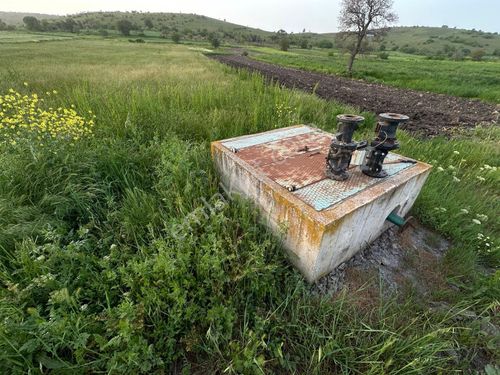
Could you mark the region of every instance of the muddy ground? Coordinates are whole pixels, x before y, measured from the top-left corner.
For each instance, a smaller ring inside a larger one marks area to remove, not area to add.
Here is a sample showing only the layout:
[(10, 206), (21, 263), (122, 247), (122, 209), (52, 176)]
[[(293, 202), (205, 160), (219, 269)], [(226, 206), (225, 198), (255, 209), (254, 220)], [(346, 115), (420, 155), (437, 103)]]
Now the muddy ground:
[(312, 287), (318, 294), (335, 294), (344, 290), (358, 294), (367, 305), (374, 303), (378, 300), (380, 291), (387, 296), (402, 292), (410, 292), (423, 298), (427, 297), (432, 291), (448, 288), (442, 267), (442, 258), (451, 245), (445, 238), (413, 221), (413, 225), (408, 227), (405, 231), (399, 232), (396, 228), (392, 228), (383, 233), (378, 239), (327, 275), (322, 278)]
[(211, 57), (232, 67), (248, 69), (260, 73), (269, 80), (277, 82), (286, 87), (299, 89), (308, 92), (315, 92), (319, 97), (329, 100), (333, 100), (357, 107), (362, 110), (377, 113), (390, 112), (401, 113), (410, 116), (410, 121), (401, 128), (422, 136), (451, 135), (459, 130), (472, 128), (479, 124), (492, 124), (497, 122), (499, 117), (499, 109), (496, 105), (476, 100), (386, 86), (332, 75), (317, 73), (275, 65), (254, 60), (245, 56), (236, 55), (215, 55)]
[[(329, 296), (334, 298), (344, 292), (363, 311), (374, 311), (381, 303), (381, 299), (396, 297), (399, 303), (405, 303), (408, 297), (435, 312), (448, 315), (457, 326), (475, 324), (480, 326), (482, 334), (496, 341), (500, 335), (500, 328), (496, 322), (488, 317), (478, 315), (470, 309), (464, 309), (456, 307), (442, 299), (446, 293), (452, 293), (457, 288), (449, 283), (446, 277), (444, 257), (451, 245), (447, 239), (415, 222), (402, 233), (395, 228), (389, 229), (370, 245), (311, 286), (312, 291), (321, 296)], [(490, 356), (483, 348), (472, 354), (466, 350), (451, 349), (447, 352), (457, 364), (464, 357), (472, 356), (470, 364), (471, 373), (482, 373), (486, 365), (491, 362)]]

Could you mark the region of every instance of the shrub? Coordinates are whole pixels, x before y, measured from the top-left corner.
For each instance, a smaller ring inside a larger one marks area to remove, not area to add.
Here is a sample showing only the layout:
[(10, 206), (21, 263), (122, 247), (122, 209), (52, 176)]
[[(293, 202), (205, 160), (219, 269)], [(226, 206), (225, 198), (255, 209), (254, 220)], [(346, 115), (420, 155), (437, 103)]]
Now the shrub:
[(116, 26), (117, 30), (123, 35), (125, 36), (129, 36), (130, 35), (130, 31), (133, 29), (133, 25), (129, 20), (123, 19), (118, 21), (117, 20)]
[(484, 49), (477, 49), (471, 52), (471, 58), (475, 61), (481, 61), (486, 53)]
[(221, 43), (219, 38), (218, 38), (217, 34), (213, 33), (211, 33), (208, 38), (213, 48), (215, 48), (215, 49), (219, 47)]
[(444, 60), (445, 58), (445, 56), (443, 54), (439, 53), (437, 55), (433, 55), (427, 56), (427, 59), (430, 60)]
[(285, 38), (280, 39), (279, 44), (281, 50), (284, 51), (288, 51), (289, 47), (290, 47), (290, 43), (289, 39), (285, 37)]
[(242, 52), (242, 56), (248, 56), (249, 55), (248, 50), (247, 52), (246, 50)]
[(333, 48), (333, 43), (329, 40), (324, 39), (326, 40), (322, 40), (318, 43), (318, 47), (321, 48), (329, 48), (327, 49)]
[(407, 45), (406, 45), (401, 48), (402, 53), (403, 52), (409, 54), (415, 54), (417, 51), (418, 50), (414, 47)]
[(27, 29), (31, 31), (42, 31), (42, 27), (40, 21), (35, 17), (31, 16), (27, 16), (23, 18), (23, 21)]
[(220, 45), (221, 44), (219, 39), (218, 38), (214, 38), (211, 40), (211, 44), (213, 48), (218, 48)]
[(150, 18), (146, 18), (144, 21), (144, 24), (146, 28), (151, 29), (155, 26), (154, 25), (151, 19)]
[(172, 41), (177, 44), (179, 44), (181, 40), (181, 36), (180, 33), (176, 32), (174, 32), (171, 37)]
[(306, 39), (301, 39), (299, 43), (300, 48), (305, 49), (307, 49), (309, 46), (308, 40)]
[(386, 52), (380, 52), (378, 55), (379, 58), (383, 60), (387, 60), (389, 58), (389, 54)]
[(452, 58), (452, 59), (456, 61), (460, 61), (464, 60), (465, 57), (462, 51), (457, 51), (453, 53)]

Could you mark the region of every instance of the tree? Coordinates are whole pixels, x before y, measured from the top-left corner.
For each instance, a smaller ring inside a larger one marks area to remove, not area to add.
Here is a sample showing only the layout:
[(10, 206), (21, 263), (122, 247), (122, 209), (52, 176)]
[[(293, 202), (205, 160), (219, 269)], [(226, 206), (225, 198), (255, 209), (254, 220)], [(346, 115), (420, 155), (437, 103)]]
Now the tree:
[(290, 46), (290, 42), (288, 38), (289, 37), (284, 37), (279, 40), (280, 49), (283, 51), (288, 51), (288, 50)]
[(210, 41), (213, 48), (217, 49), (220, 45), (221, 44), (219, 39), (216, 37), (215, 37)]
[(132, 30), (134, 26), (133, 25), (129, 20), (123, 19), (121, 20), (119, 20), (116, 25), (117, 29), (121, 34), (125, 36), (129, 36), (130, 35), (130, 31)]
[(77, 23), (73, 18), (69, 17), (60, 23), (60, 28), (64, 31), (72, 33), (74, 33), (77, 26)]
[(290, 45), (290, 40), (286, 31), (282, 29), (279, 29), (275, 34), (271, 36), (271, 39), (277, 41), (282, 51), (286, 51), (289, 49)]
[(483, 49), (477, 49), (471, 52), (471, 58), (475, 61), (481, 61), (486, 53), (487, 52)]
[(42, 31), (57, 31), (58, 28), (56, 24), (49, 22), (50, 21), (46, 19), (42, 19), (40, 22), (40, 25), (39, 30)]
[(177, 44), (180, 43), (181, 38), (181, 34), (177, 32), (174, 32), (171, 37), (172, 41)]
[(147, 29), (153, 29), (154, 25), (151, 19), (150, 18), (146, 18), (145, 20), (144, 18), (144, 24)]
[(333, 43), (329, 40), (324, 39), (318, 42), (318, 47), (320, 48), (324, 48), (328, 49), (333, 48)]
[(211, 33), (208, 38), (213, 48), (215, 48), (215, 49), (219, 47), (221, 43), (218, 37), (215, 33)]
[(41, 31), (42, 29), (41, 25), (39, 21), (36, 17), (30, 16), (25, 16), (23, 19), (23, 21), (27, 29), (31, 31)]
[(354, 61), (361, 49), (362, 43), (366, 36), (370, 27), (377, 28), (384, 27), (389, 23), (397, 21), (397, 15), (392, 12), (393, 0), (342, 0), (341, 12), (339, 18), (340, 26), (345, 35), (350, 35), (354, 36), (355, 40), (350, 51), (350, 56), (347, 68), (348, 74), (351, 75)]

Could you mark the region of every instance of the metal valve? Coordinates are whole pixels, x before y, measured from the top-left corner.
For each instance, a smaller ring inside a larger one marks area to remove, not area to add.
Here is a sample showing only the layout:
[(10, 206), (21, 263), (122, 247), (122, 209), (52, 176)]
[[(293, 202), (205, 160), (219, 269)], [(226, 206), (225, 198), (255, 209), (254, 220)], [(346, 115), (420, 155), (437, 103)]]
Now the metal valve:
[(326, 168), (325, 170), (326, 176), (334, 180), (342, 181), (347, 179), (349, 176), (347, 171), (354, 151), (361, 148), (366, 147), (367, 141), (358, 143), (353, 141), (352, 139), (354, 131), (357, 129), (359, 124), (364, 121), (364, 117), (356, 115), (346, 114), (337, 115), (338, 124), (337, 133), (331, 143), (328, 155), (326, 159)]
[(376, 137), (367, 148), (361, 168), (363, 173), (369, 176), (377, 178), (382, 178), (387, 176), (387, 174), (383, 169), (383, 163), (388, 152), (399, 148), (400, 146), (396, 138), (396, 132), (399, 125), (409, 120), (409, 117), (405, 115), (392, 113), (383, 113), (379, 115), (380, 120), (377, 124), (375, 131), (377, 133)]

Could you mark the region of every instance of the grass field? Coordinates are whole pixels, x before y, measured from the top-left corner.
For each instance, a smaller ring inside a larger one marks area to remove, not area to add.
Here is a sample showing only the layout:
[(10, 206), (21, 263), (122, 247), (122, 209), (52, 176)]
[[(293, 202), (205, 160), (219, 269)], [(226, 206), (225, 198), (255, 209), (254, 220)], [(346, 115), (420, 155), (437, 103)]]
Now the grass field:
[[(477, 98), (500, 104), (500, 61), (485, 61), (481, 62), (469, 61), (430, 60), (422, 56), (410, 55), (394, 52), (389, 52), (389, 59), (383, 60), (374, 55), (361, 56), (356, 60), (354, 68), (354, 78), (358, 78), (373, 82), (378, 82), (400, 87), (464, 97)], [(270, 48), (261, 47), (251, 48), (254, 53), (253, 57), (263, 61), (315, 71), (334, 74), (345, 74), (347, 61), (347, 56), (335, 51), (334, 56), (329, 56), (329, 51), (319, 49), (307, 50), (295, 49), (285, 52)]]
[(16, 32), (10, 31), (0, 31), (0, 43), (11, 43), (34, 42), (65, 40), (75, 38), (75, 34), (63, 33), (36, 33), (21, 31)]
[[(14, 132), (0, 143), (0, 372), (5, 373), (165, 373), (177, 371), (184, 373), (301, 374), (353, 373), (374, 374), (418, 374), (490, 369), (499, 361), (498, 340), (488, 327), (498, 323), (500, 273), (491, 271), (498, 266), (499, 171), (498, 128), (481, 129), (451, 141), (438, 138), (423, 142), (401, 131), (402, 153), (433, 163), (435, 168), (413, 210), (421, 221), (453, 239), (454, 245), (442, 265), (451, 286), (438, 286), (423, 300), (410, 291), (402, 296), (380, 297), (371, 305), (362, 304), (355, 293), (321, 298), (313, 294), (299, 273), (286, 262), (279, 240), (261, 225), (255, 210), (244, 201), (217, 202), (218, 180), (210, 161), (209, 141), (303, 122), (331, 130), (336, 114), (356, 110), (303, 93), (265, 85), (261, 77), (231, 70), (184, 46), (168, 44), (138, 44), (117, 40), (75, 40), (62, 42), (0, 44), (0, 96), (12, 89), (23, 94), (38, 93), (47, 108), (72, 108), (84, 117), (95, 113), (94, 135), (71, 141), (62, 138), (48, 147), (24, 141)], [(199, 217), (179, 234), (172, 233), (191, 214), (204, 208), (203, 198), (218, 208), (216, 213)], [(372, 132), (375, 116), (367, 112), (364, 136)]]

